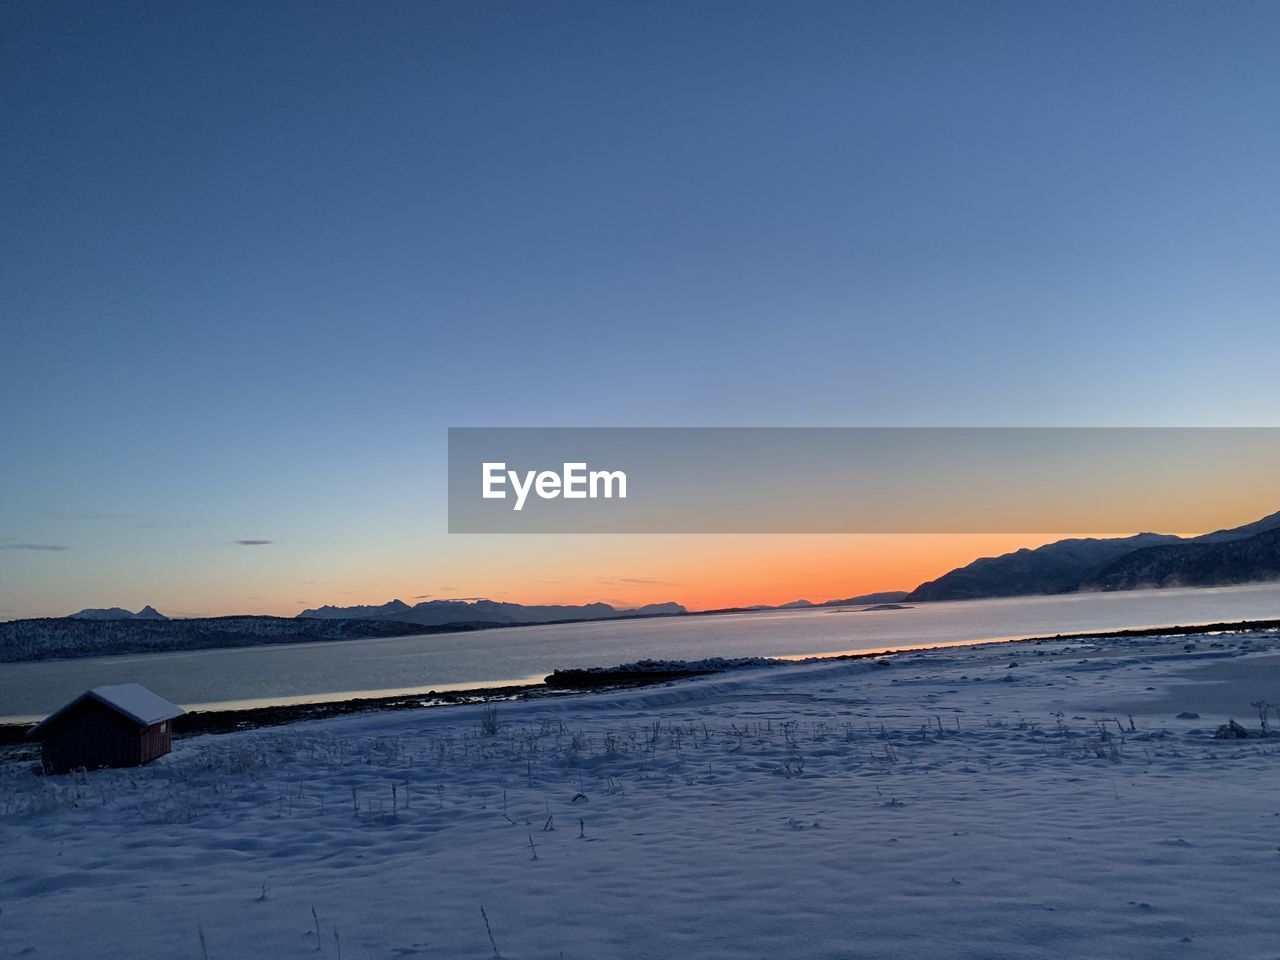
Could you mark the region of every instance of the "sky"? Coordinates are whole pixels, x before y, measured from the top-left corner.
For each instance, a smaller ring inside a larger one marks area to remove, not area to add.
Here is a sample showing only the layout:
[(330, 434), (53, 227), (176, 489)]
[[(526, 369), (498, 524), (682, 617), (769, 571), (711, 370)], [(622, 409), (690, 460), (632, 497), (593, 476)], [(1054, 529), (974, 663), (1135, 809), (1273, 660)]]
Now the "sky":
[(446, 429), (451, 426), (1274, 426), (1278, 240), (1280, 6), (1262, 2), (468, 3), (8, 3), (0, 14), (0, 617), (65, 614), (84, 606), (153, 604), (171, 614), (294, 613), (306, 606), (454, 595), (548, 602), (679, 600), (697, 608), (909, 587), (975, 557), (1054, 537), (495, 537), (446, 534)]

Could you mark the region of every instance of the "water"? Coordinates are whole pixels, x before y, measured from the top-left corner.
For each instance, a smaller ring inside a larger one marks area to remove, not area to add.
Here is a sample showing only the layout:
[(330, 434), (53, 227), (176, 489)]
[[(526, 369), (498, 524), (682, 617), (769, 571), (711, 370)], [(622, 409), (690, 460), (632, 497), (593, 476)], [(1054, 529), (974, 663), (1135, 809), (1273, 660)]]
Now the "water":
[(838, 612), (824, 609), (525, 627), (449, 635), (424, 635), (372, 640), (299, 644), (0, 665), (0, 722), (39, 718), (89, 687), (104, 683), (139, 682), (183, 706), (207, 708), (304, 702), (537, 681), (556, 668), (610, 666), (643, 658), (694, 659), (711, 656), (796, 656), (928, 646), (1075, 632), (1280, 617), (1280, 583), (1242, 587), (1151, 591), (923, 604), (907, 610)]

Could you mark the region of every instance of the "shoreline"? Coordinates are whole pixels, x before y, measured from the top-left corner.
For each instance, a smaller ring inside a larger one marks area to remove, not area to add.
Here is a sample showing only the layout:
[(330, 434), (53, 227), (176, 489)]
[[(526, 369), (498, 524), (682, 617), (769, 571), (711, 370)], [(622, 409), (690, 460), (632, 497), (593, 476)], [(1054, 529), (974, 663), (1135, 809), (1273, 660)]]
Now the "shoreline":
[[(908, 606), (827, 600), (800, 605), (742, 606), (653, 613), (620, 612), (616, 616), (593, 618), (572, 618), (527, 622), (464, 621), (435, 624), (424, 624), (380, 618), (320, 618), (251, 614), (234, 614), (209, 617), (172, 617), (159, 622), (171, 623), (231, 621), (245, 619), (290, 622), (302, 621), (325, 624), (362, 622), (379, 626), (389, 632), (348, 636), (318, 637), (279, 635), (246, 635), (222, 640), (218, 643), (156, 649), (146, 646), (126, 646), (108, 651), (81, 650), (67, 655), (16, 659), (0, 656), (0, 666), (34, 663), (52, 663), (171, 653), (185, 653), (313, 643), (338, 643), (399, 637), (447, 635), (556, 626), (570, 626), (633, 621), (815, 612), (851, 613), (875, 611), (881, 609), (909, 609), (941, 603), (964, 603), (1006, 600), (1049, 599), (1074, 595), (1073, 593), (958, 598), (939, 600), (915, 600)], [(1128, 594), (1184, 589), (1211, 589), (1268, 585), (1273, 581), (1261, 581), (1254, 583), (1217, 585), (1189, 588), (1137, 588), (1103, 593)], [(36, 617), (0, 621), (0, 628), (28, 622), (61, 622), (71, 617)], [(88, 623), (103, 623), (89, 619)]]
[[(189, 711), (174, 722), (174, 739), (263, 728), (367, 712), (433, 708), (480, 703), (560, 697), (661, 684), (727, 670), (614, 671), (597, 673), (570, 668), (550, 674), (540, 683), (475, 687), (446, 691), (429, 690), (421, 693), (216, 710)], [(1217, 622), (981, 640), (969, 642), (815, 655), (796, 658), (759, 658), (780, 667), (823, 660), (839, 661), (890, 657), (989, 644), (1016, 644), (1066, 640), (1202, 635), (1280, 629), (1280, 619)], [(39, 746), (25, 737), (32, 724), (0, 724), (0, 762), (34, 758)], [(556, 673), (563, 675), (559, 684), (550, 682)]]

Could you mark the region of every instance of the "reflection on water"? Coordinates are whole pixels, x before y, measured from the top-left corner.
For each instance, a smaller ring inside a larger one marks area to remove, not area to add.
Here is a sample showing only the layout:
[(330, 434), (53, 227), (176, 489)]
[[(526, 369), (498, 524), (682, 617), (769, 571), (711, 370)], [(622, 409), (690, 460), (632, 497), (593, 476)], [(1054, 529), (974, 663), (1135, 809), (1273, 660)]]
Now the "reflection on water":
[(712, 656), (799, 656), (900, 649), (1062, 633), (1280, 617), (1280, 583), (1242, 587), (1133, 592), (922, 604), (906, 609), (838, 613), (829, 608), (527, 627), (466, 633), (125, 656), (26, 664), (0, 664), (0, 721), (40, 717), (83, 690), (102, 683), (140, 682), (177, 703), (201, 708), (312, 702), (360, 696), (384, 696), (531, 682), (558, 668), (610, 666), (640, 659), (695, 659)]

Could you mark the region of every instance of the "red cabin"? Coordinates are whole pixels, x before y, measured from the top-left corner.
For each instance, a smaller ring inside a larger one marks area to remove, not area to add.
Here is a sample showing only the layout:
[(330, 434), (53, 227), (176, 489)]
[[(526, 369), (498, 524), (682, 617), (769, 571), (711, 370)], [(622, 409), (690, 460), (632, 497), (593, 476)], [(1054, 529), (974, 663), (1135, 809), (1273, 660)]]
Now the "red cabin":
[(28, 731), (28, 738), (41, 740), (43, 766), (48, 773), (64, 773), (70, 770), (138, 766), (170, 752), (172, 719), (185, 713), (182, 709), (140, 685), (131, 683), (95, 687), (64, 706)]

